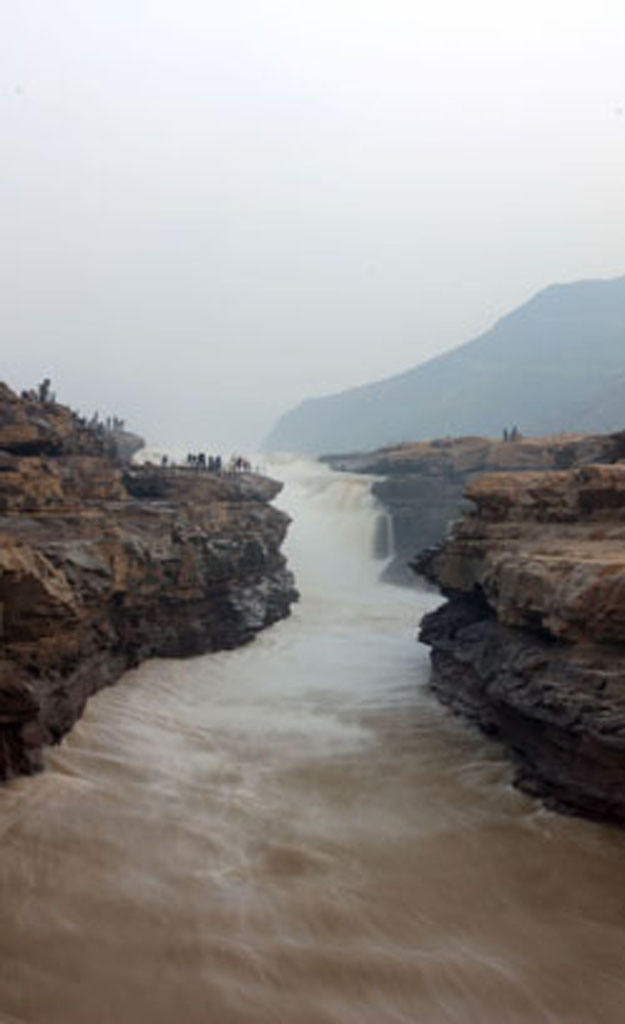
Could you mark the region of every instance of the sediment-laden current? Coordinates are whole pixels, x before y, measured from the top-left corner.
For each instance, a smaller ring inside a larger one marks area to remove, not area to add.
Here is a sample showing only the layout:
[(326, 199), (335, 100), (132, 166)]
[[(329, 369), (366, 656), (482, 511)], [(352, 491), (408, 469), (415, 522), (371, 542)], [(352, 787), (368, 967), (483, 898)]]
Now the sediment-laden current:
[(417, 618), (436, 603), (436, 596), (379, 584), (371, 547), (377, 516), (366, 479), (332, 474), (316, 464), (285, 464), (286, 490), (277, 502), (295, 517), (287, 550), (303, 596), (293, 615), (243, 649), (184, 661), (152, 661), (91, 700), (84, 718), (60, 747), (48, 752), (45, 775), (16, 781), (0, 790), (0, 881), (2, 889), (0, 944), (0, 1021), (4, 1024), (518, 1024), (621, 1024), (625, 1013), (625, 837), (616, 830), (552, 814), (510, 788), (511, 773), (496, 747), (441, 710), (427, 690), (428, 654), (414, 642)]

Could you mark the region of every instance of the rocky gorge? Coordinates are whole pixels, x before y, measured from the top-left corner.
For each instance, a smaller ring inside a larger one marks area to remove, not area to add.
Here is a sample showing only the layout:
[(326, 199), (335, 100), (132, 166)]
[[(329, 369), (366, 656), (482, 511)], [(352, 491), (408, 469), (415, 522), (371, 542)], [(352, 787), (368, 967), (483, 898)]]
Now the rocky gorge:
[(42, 768), (44, 746), (59, 741), (79, 717), (89, 696), (115, 681), (128, 668), (152, 656), (179, 657), (238, 646), (252, 639), (257, 632), (287, 614), (298, 593), (280, 548), (289, 523), (288, 516), (270, 505), (282, 484), (256, 474), (222, 475), (184, 468), (134, 467), (123, 461), (108, 437), (86, 424), (67, 407), (26, 394), (20, 397), (0, 384), (0, 778), (31, 773)]
[(612, 434), (506, 440), (466, 437), (396, 446), (369, 453), (326, 457), (333, 468), (373, 474), (372, 488), (391, 518), (396, 551), (386, 576), (403, 583), (415, 571), (441, 590), (447, 602), (421, 620), (420, 639), (431, 647), (431, 686), (440, 700), (502, 742), (516, 765), (516, 784), (552, 806), (599, 819), (625, 823), (625, 432)]

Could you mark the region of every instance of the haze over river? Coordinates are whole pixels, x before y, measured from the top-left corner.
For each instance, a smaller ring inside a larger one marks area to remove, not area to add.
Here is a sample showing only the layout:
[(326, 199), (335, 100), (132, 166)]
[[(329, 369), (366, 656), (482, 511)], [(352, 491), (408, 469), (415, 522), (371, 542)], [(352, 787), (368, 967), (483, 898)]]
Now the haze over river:
[(365, 478), (334, 475), (320, 465), (301, 462), (270, 467), (289, 482), (277, 503), (295, 516), (287, 548), (303, 596), (292, 617), (242, 649), (183, 661), (151, 661), (90, 701), (84, 718), (60, 747), (49, 752), (47, 773), (0, 789), (0, 868), (2, 923), (0, 930), (0, 1021), (4, 1024), (582, 1024), (621, 1024), (625, 1018), (625, 836), (616, 830), (552, 814), (510, 788), (511, 772), (497, 748), (441, 709), (427, 690), (428, 657), (415, 641), (417, 619), (439, 598), (375, 582), (381, 566), (370, 555), (377, 512)]

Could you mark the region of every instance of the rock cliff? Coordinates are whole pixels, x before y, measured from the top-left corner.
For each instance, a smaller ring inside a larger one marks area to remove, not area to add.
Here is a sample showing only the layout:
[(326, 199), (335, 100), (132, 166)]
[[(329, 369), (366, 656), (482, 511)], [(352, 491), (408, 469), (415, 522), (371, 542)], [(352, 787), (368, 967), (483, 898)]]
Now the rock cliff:
[(145, 658), (158, 655), (177, 657), (241, 645), (267, 625), (287, 615), (297, 593), (280, 548), (290, 520), (269, 504), (282, 485), (257, 475), (224, 476), (187, 469), (130, 468), (115, 461), (105, 440), (62, 405), (19, 398), (0, 384), (0, 778), (30, 773), (42, 767), (44, 745), (59, 741), (81, 714), (87, 697)]
[(432, 686), (443, 701), (501, 740), (517, 765), (517, 784), (555, 806), (597, 818), (625, 823), (625, 462), (608, 465), (587, 465), (559, 471), (490, 474), (470, 482), (465, 493), (473, 506), (455, 524), (445, 544), (422, 554), (414, 566), (441, 587), (448, 601), (423, 619), (420, 638), (432, 647)]
[(611, 435), (584, 435), (548, 438), (534, 438), (505, 441), (479, 437), (449, 438), (420, 443), (407, 443), (364, 454), (331, 455), (321, 458), (335, 469), (372, 474), (381, 478), (373, 484), (373, 491), (386, 508), (391, 516), (395, 558), (384, 575), (393, 582), (412, 582), (414, 578), (407, 565), (417, 551), (440, 542), (444, 537), (450, 523), (458, 517), (466, 506), (463, 496), (465, 488), (472, 479), (486, 472), (504, 472), (524, 470), (544, 472), (593, 463), (612, 463), (625, 456), (625, 432)]

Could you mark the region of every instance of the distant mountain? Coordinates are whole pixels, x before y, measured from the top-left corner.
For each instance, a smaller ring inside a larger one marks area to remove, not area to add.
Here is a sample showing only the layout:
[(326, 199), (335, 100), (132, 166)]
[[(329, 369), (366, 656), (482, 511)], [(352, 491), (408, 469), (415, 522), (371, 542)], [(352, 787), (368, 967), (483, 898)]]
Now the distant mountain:
[(473, 434), (499, 436), (504, 428), (515, 425), (526, 435), (584, 431), (614, 431), (625, 427), (625, 276), (610, 280), (592, 280), (548, 287), (472, 341), (397, 376), (326, 397), (308, 399), (280, 418), (263, 446), (268, 449), (315, 453), (365, 450), (396, 442)]

